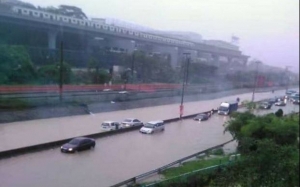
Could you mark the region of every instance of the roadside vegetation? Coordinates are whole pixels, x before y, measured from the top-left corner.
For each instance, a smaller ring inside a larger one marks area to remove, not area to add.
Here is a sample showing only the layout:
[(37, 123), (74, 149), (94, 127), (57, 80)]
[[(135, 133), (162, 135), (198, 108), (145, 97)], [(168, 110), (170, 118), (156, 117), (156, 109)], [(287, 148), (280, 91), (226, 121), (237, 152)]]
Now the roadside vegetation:
[[(299, 186), (299, 114), (295, 114), (286, 116), (281, 115), (269, 114), (262, 116), (256, 116), (248, 111), (241, 113), (235, 113), (230, 120), (226, 123), (225, 131), (231, 133), (234, 138), (238, 143), (237, 151), (242, 156), (234, 162), (227, 165), (223, 165), (212, 170), (208, 170), (201, 172), (196, 172), (193, 174), (186, 175), (152, 185), (156, 187), (188, 187), (192, 186), (203, 187), (237, 187), (260, 186), (270, 187)], [(205, 160), (194, 161), (186, 163), (181, 167), (168, 169), (162, 173), (167, 179), (170, 178), (214, 165), (218, 165), (222, 162), (228, 161), (228, 156), (224, 156), (220, 162), (220, 158)]]

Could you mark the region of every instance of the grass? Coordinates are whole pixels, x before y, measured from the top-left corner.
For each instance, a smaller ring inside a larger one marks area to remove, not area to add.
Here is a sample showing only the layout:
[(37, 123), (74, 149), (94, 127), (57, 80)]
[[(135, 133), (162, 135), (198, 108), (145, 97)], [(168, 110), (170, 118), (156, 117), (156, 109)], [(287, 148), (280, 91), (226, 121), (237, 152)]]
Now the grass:
[(229, 161), (229, 157), (227, 156), (224, 157), (212, 158), (204, 160), (199, 160), (187, 162), (182, 164), (182, 166), (178, 167), (170, 168), (162, 172), (162, 173), (166, 179), (173, 177), (196, 170), (209, 167), (212, 166), (221, 164)]
[(15, 99), (0, 98), (0, 109), (23, 109), (28, 108), (30, 107), (29, 103), (24, 100), (20, 99), (17, 99), (13, 98)]

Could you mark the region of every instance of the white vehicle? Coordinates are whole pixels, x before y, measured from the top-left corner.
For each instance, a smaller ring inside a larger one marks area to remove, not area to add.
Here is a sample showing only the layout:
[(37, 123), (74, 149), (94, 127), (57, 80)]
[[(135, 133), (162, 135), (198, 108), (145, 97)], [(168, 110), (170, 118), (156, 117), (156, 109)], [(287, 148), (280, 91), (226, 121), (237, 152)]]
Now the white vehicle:
[(119, 122), (113, 121), (104, 121), (101, 125), (103, 130), (107, 130), (108, 131), (120, 129), (120, 127), (121, 127)]
[(123, 127), (127, 128), (128, 127), (136, 126), (143, 125), (143, 124), (144, 123), (139, 120), (135, 118), (128, 118), (126, 119), (121, 123)]
[(162, 121), (151, 121), (145, 124), (144, 125), (140, 130), (141, 133), (150, 134), (151, 134), (157, 131), (164, 131), (164, 122)]

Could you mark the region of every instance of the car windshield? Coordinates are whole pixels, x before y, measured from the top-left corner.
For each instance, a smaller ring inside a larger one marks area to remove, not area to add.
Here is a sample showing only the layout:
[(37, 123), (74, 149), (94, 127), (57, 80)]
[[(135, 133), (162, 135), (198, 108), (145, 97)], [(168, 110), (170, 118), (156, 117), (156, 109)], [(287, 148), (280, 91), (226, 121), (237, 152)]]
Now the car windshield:
[(103, 128), (104, 127), (108, 127), (109, 125), (109, 123), (102, 123)]
[(77, 139), (73, 139), (68, 143), (73, 145), (77, 145), (82, 141), (78, 139)]
[(221, 111), (228, 111), (228, 107), (220, 106), (218, 110)]
[(154, 128), (155, 124), (147, 123), (144, 125), (144, 127), (149, 128)]

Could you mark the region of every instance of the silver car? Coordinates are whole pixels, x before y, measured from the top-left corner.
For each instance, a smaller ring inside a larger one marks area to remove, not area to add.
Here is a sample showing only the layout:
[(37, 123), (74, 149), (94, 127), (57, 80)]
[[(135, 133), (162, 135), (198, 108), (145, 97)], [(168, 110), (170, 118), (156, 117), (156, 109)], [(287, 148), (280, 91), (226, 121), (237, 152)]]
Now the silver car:
[(124, 128), (128, 127), (139, 126), (144, 125), (142, 124), (144, 123), (139, 120), (135, 118), (128, 118), (126, 119), (121, 123)]

